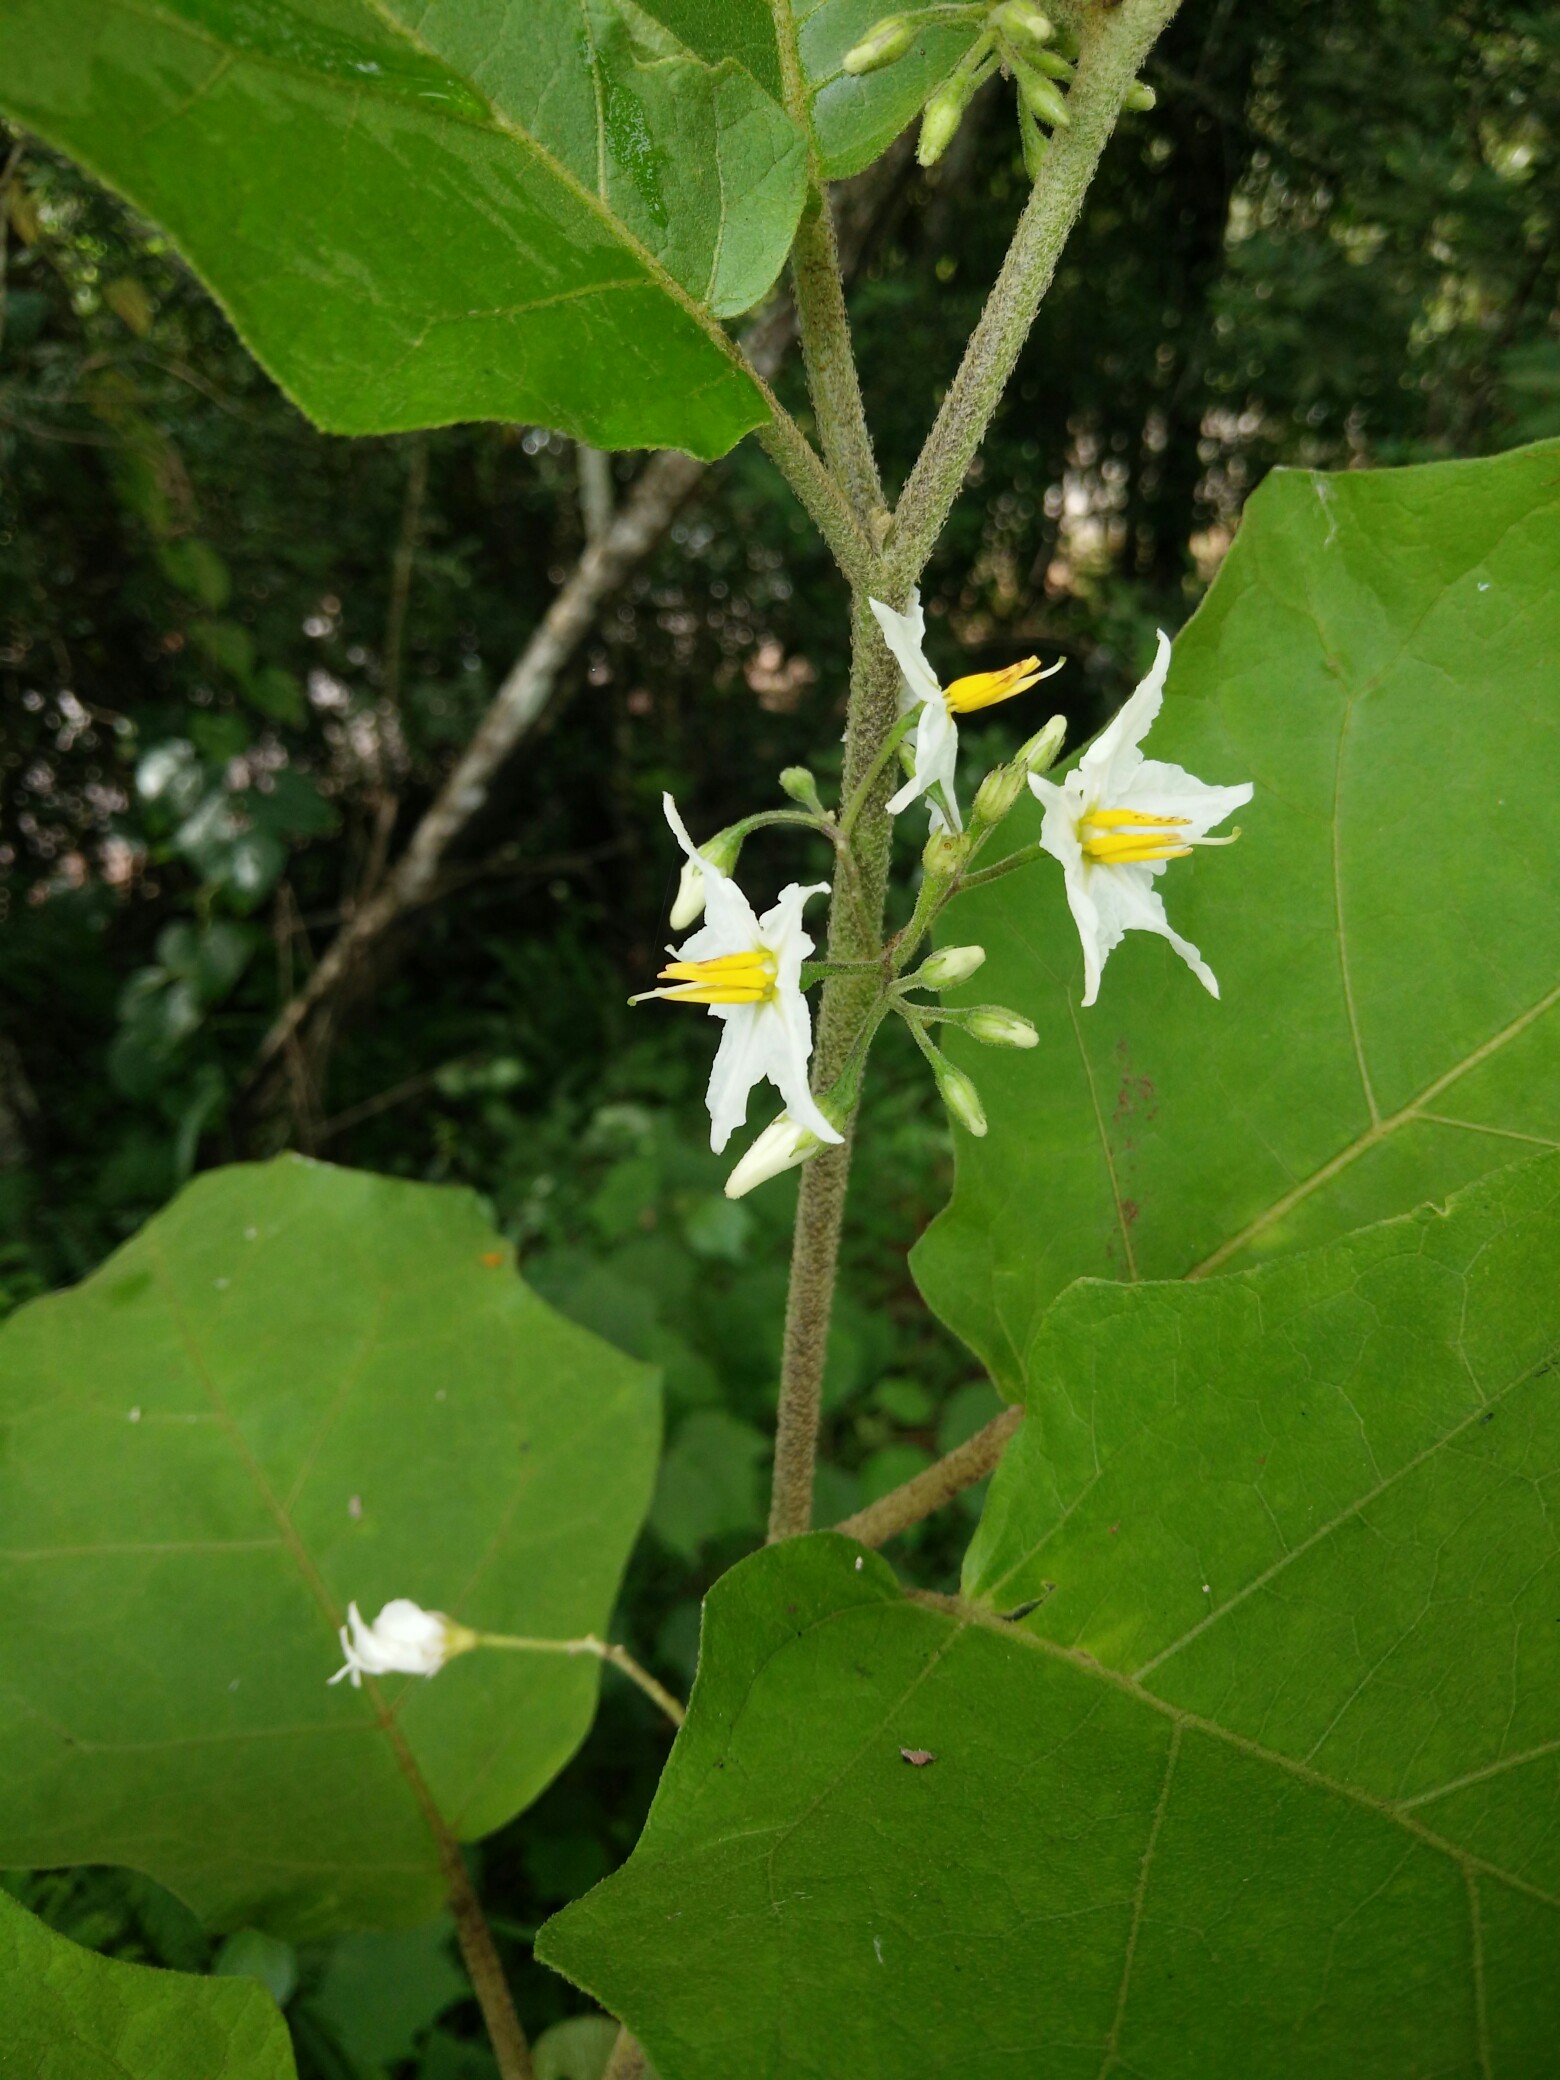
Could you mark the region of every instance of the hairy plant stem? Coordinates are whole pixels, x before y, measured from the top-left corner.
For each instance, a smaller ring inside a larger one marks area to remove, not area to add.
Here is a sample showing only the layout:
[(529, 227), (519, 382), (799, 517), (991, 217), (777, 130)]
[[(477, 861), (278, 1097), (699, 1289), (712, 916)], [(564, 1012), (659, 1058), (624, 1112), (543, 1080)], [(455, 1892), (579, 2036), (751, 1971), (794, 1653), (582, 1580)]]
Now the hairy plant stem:
[[(854, 1106), (841, 1145), (826, 1149), (803, 1168), (794, 1233), (783, 1347), (769, 1539), (773, 1541), (809, 1530), (821, 1392), (854, 1127)], [(868, 778), (896, 721), (900, 674), (861, 591), (852, 602), (852, 667), (842, 794), (848, 802), (867, 781), (866, 796), (847, 851), (839, 855), (839, 873), (850, 882), (831, 901), (828, 952), (831, 962), (876, 962), (889, 869), (891, 826), (884, 808), (892, 778), (886, 761), (879, 764), (875, 781)], [(840, 1077), (881, 994), (881, 977), (875, 973), (833, 975), (825, 984), (820, 1002), (813, 1072), (814, 1089), (825, 1090)]]
[(496, 2058), (501, 2080), (536, 2080), (532, 2058), (483, 1910), (455, 1842), (446, 1835), (440, 1838), (448, 1897), (462, 1954)]
[(940, 1509), (995, 1469), (1008, 1443), (1023, 1419), (1024, 1410), (1015, 1407), (1004, 1410), (962, 1445), (870, 1505), (834, 1526), (835, 1531), (874, 1548)]
[(937, 541), (1027, 337), (1120, 110), (1124, 96), (1153, 43), (1179, 6), (1179, 0), (1123, 0), (1116, 7), (1094, 7), (1085, 26), (1075, 80), (1067, 96), (1070, 125), (1055, 132), (995, 285), (897, 507), (885, 557), (896, 597), (916, 582)]
[(588, 1635), (572, 1639), (539, 1638), (484, 1633), (477, 1636), (479, 1644), (484, 1647), (525, 1652), (559, 1653), (574, 1656), (588, 1654), (617, 1668), (657, 1706), (675, 1727), (681, 1727), (686, 1715), (684, 1706), (622, 1646)]

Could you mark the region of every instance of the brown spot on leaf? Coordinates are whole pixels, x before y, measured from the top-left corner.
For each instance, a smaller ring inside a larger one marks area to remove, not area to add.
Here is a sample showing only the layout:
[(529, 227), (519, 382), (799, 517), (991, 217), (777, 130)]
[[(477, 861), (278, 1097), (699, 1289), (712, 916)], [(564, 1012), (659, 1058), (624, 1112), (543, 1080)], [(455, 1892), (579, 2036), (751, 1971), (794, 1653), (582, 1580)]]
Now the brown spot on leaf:
[(905, 1762), (916, 1768), (922, 1768), (936, 1760), (935, 1754), (931, 1751), (901, 1747), (900, 1752)]

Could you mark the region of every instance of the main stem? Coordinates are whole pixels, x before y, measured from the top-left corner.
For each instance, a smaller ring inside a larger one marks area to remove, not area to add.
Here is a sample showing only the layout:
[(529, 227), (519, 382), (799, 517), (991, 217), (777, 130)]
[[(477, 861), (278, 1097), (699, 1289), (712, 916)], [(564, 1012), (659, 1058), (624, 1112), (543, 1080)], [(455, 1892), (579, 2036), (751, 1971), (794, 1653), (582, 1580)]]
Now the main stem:
[[(796, 1216), (784, 1335), (769, 1538), (771, 1542), (809, 1530), (822, 1386), (854, 1129), (854, 1112), (843, 1125), (844, 1140), (803, 1167)], [(895, 778), (887, 763), (869, 780), (882, 746), (896, 723), (900, 676), (862, 593), (852, 600), (852, 664), (841, 800), (850, 801), (867, 782), (864, 804), (838, 871), (853, 885), (836, 889), (830, 912), (828, 955), (832, 961), (870, 961), (878, 953), (888, 878), (891, 826), (884, 807)], [(825, 1089), (839, 1076), (880, 988), (880, 977), (874, 973), (832, 976), (824, 986), (819, 1013), (814, 1063), (814, 1088)]]
[(449, 1900), (461, 1950), (503, 2080), (535, 2080), (535, 2066), (482, 1908), (453, 1839), (440, 1837)]

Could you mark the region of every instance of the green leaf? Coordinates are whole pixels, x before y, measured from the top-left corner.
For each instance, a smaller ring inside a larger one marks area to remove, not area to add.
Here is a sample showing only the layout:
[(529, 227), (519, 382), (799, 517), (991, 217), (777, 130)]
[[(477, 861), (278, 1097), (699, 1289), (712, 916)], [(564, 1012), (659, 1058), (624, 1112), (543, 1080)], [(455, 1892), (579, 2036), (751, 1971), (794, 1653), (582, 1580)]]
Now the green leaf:
[[(737, 2045), (751, 2069), (865, 2080), (916, 2073), (1274, 2080), (1543, 2072), (1560, 2028), (1560, 1835), (1556, 1835), (1560, 1422), (1553, 1367), (1560, 1352), (1560, 1159), (1545, 1158), (1487, 1179), (1449, 1207), (1369, 1229), (1321, 1252), (1199, 1285), (1078, 1286), (1056, 1307), (1037, 1342), (1030, 1414), (998, 1472), (962, 1604), (903, 1596), (883, 1562), (839, 1538), (800, 1540), (745, 1562), (711, 1591), (693, 1704), (639, 1847), (626, 1867), (543, 1929), (537, 1951), (627, 2020), (669, 2080), (726, 2080)], [(994, 1613), (1042, 1598), (1018, 1623)]]
[(158, 559), (164, 573), (172, 583), (209, 611), (218, 612), (227, 604), (231, 594), (231, 574), (225, 561), (212, 545), (200, 538), (186, 536), (159, 544)]
[(334, 2042), (358, 2063), (374, 2072), (412, 2056), (418, 2039), (455, 2002), (469, 1997), (469, 1985), (452, 1957), (453, 1927), (447, 1915), (420, 1929), (344, 1936), (334, 1944), (318, 1985), (308, 1997), (309, 2011), (328, 2028)]
[[(987, 947), (978, 993), (1033, 1018), (1041, 1040), (1029, 1053), (949, 1047), (976, 1076), (991, 1122), (985, 1141), (959, 1136), (954, 1201), (916, 1251), (914, 1269), (931, 1304), (1013, 1394), (1038, 1317), (1071, 1279), (1193, 1276), (1314, 1243), (1410, 1207), (1560, 1138), (1560, 906), (1554, 901), (1553, 781), (1560, 716), (1560, 595), (1553, 578), (1560, 528), (1560, 442), (1484, 461), (1332, 476), (1278, 470), (1257, 491), (1208, 600), (1177, 643), (1165, 705), (1147, 748), (1212, 782), (1256, 781), (1238, 846), (1170, 863), (1160, 886), (1172, 924), (1201, 948), (1223, 989), (1215, 1003), (1162, 941), (1134, 932), (1111, 957), (1096, 1007), (1080, 1010), (1081, 961), (1057, 866), (1044, 857), (955, 904), (948, 934)], [(1039, 811), (1028, 801), (1010, 820), (1013, 845), (1038, 836)]]
[(252, 632), (241, 624), (228, 620), (206, 619), (191, 622), (189, 632), (192, 641), (219, 669), (242, 683), (248, 681), (254, 668), (255, 640)]
[(257, 1985), (242, 1980), (206, 1979), (101, 1957), (55, 1933), (0, 1891), (0, 2007), (5, 2015), (0, 2071), (30, 2080), (173, 2080), (198, 2074), (226, 2080), (296, 2080), (286, 2025), (272, 1999)]
[(691, 51), (635, 0), (535, 0), (520, 10), (492, 0), (311, 0), (15, 0), (0, 16), (0, 96), (13, 116), (79, 158), (165, 227), (226, 307), (255, 355), (321, 426), (344, 433), (382, 432), (476, 418), (543, 421), (604, 447), (667, 445), (714, 457), (768, 416), (762, 394), (735, 356), (716, 320), (752, 305), (779, 273), (799, 214), (805, 182), (804, 142), (771, 95), (730, 54)]
[(652, 1529), (672, 1550), (691, 1562), (709, 1540), (733, 1534), (758, 1533), (765, 1515), (759, 1472), (769, 1453), (769, 1439), (751, 1425), (718, 1408), (696, 1411), (685, 1419), (663, 1461), (649, 1521)]
[(308, 719), (308, 710), (302, 686), (295, 675), (281, 667), (267, 666), (254, 673), (244, 687), (244, 697), (255, 710), (270, 719), (291, 727), (302, 727)]
[(216, 1926), (250, 1925), (288, 1939), (427, 1920), (442, 1903), (441, 1854), (504, 1823), (536, 1796), (578, 1746), (593, 1713), (597, 1676), (590, 1658), (468, 1653), (430, 1680), (327, 1687), (341, 1660), (335, 1632), (350, 1599), (369, 1616), (399, 1594), (485, 1629), (564, 1639), (605, 1627), (627, 1550), (647, 1505), (659, 1430), (656, 1394), (646, 1371), (560, 1318), (526, 1289), (472, 1196), (287, 1159), (205, 1175), (82, 1286), (23, 1308), (0, 1329), (0, 1773), (9, 1788), (0, 1820), (0, 1864), (120, 1863), (155, 1875)]

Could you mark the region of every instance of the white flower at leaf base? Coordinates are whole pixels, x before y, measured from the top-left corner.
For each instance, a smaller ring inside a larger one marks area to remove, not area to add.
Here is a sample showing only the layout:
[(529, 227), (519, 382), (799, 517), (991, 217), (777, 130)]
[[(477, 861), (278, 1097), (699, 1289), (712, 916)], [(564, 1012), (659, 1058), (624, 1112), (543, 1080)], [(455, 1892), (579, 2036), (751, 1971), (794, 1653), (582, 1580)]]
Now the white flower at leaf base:
[(1063, 866), (1068, 902), (1082, 942), (1085, 968), (1084, 1007), (1095, 1004), (1105, 960), (1129, 930), (1143, 930), (1165, 937), (1215, 999), (1220, 995), (1216, 978), (1196, 947), (1172, 930), (1155, 883), (1171, 860), (1189, 854), (1195, 847), (1229, 845), (1240, 833), (1212, 838), (1210, 829), (1252, 798), (1253, 785), (1209, 786), (1174, 765), (1143, 757), (1140, 745), (1161, 707), (1171, 652), (1170, 640), (1161, 630), (1155, 664), (1126, 703), (1059, 785), (1033, 774), (1028, 783), (1045, 810), (1040, 843)]
[(929, 800), (931, 831), (963, 829), (955, 792), (958, 745), (957, 716), (992, 706), (1023, 691), (1061, 669), (1064, 659), (1043, 673), (1034, 655), (1000, 671), (967, 675), (943, 688), (924, 653), (925, 622), (918, 591), (912, 593), (909, 610), (902, 614), (873, 598), (869, 602), (886, 642), (903, 673), (902, 713), (918, 707), (919, 717), (913, 735), (913, 776), (887, 803), (888, 812), (896, 816), (934, 787), (939, 789), (947, 814), (936, 797)]
[(814, 895), (827, 893), (827, 884), (786, 886), (772, 908), (759, 918), (737, 885), (706, 856), (698, 855), (669, 794), (662, 798), (667, 820), (690, 862), (700, 863), (706, 918), (704, 927), (672, 952), (675, 958), (659, 973), (663, 986), (630, 999), (636, 1003), (655, 998), (704, 1005), (724, 1027), (707, 1090), (712, 1150), (722, 1152), (733, 1131), (745, 1122), (750, 1092), (766, 1080), (779, 1091), (789, 1116), (821, 1141), (838, 1142), (842, 1138), (812, 1098), (808, 1074), (812, 1037), (810, 1010), (800, 984), (801, 967), (815, 946), (803, 925), (804, 904)]
[(348, 1625), (338, 1629), (346, 1664), (329, 1680), (332, 1685), (348, 1677), (355, 1689), (361, 1687), (362, 1676), (401, 1673), (432, 1677), (452, 1656), (469, 1650), (479, 1643), (475, 1633), (438, 1612), (425, 1610), (410, 1599), (396, 1598), (384, 1605), (371, 1625), (364, 1622), (355, 1602), (348, 1604)]

